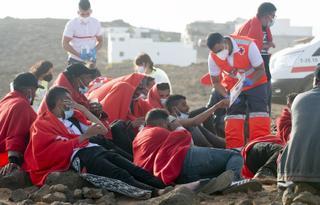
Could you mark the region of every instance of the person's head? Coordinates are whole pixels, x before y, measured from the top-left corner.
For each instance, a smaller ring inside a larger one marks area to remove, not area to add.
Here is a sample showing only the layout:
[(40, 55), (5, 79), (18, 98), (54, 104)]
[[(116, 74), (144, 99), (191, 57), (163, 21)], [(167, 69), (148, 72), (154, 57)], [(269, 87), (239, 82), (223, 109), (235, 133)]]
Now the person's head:
[(166, 109), (170, 112), (170, 114), (178, 116), (182, 113), (186, 114), (187, 113), (188, 113), (190, 108), (189, 107), (187, 104), (186, 97), (182, 95), (172, 95), (168, 97), (165, 104)]
[(91, 6), (89, 0), (80, 0), (79, 5), (78, 3), (79, 7), (78, 14), (81, 19), (81, 20), (85, 20), (86, 18), (90, 17), (91, 13), (92, 13)]
[(257, 16), (260, 20), (263, 26), (268, 27), (272, 26), (274, 22), (276, 10), (277, 10), (274, 4), (273, 4), (269, 2), (264, 2), (258, 7)]
[(228, 56), (230, 51), (229, 47), (224, 38), (220, 33), (210, 33), (207, 38), (207, 46), (211, 52), (212, 51), (215, 55), (216, 53), (217, 57), (221, 59), (222, 60), (226, 60), (226, 59)]
[(287, 95), (287, 106), (291, 109), (292, 104), (294, 100), (298, 94), (299, 93), (291, 93)]
[(315, 87), (316, 87), (320, 86), (320, 62), (319, 65), (318, 63), (314, 72), (313, 85)]
[(169, 114), (166, 110), (162, 109), (153, 109), (147, 113), (146, 116), (146, 125), (148, 126), (152, 126), (161, 127), (167, 129), (169, 129)]
[(29, 101), (32, 106), (33, 102), (37, 88), (43, 88), (42, 86), (38, 85), (38, 81), (35, 76), (32, 73), (28, 72), (24, 72), (26, 73), (21, 73), (17, 75), (13, 81), (13, 87), (14, 91), (17, 91), (23, 94)]
[(156, 85), (158, 93), (159, 94), (161, 103), (164, 105), (168, 98), (170, 94), (170, 87), (168, 83), (161, 83)]
[[(139, 98), (142, 94), (146, 96), (149, 90), (154, 84), (154, 78), (153, 78), (149, 76), (145, 76), (141, 81), (137, 87), (136, 86), (135, 92), (134, 92), (132, 97), (134, 100)], [(151, 86), (149, 85), (152, 84)]]
[(50, 112), (51, 112), (59, 118), (61, 117), (65, 118), (69, 118), (72, 117), (73, 113), (73, 108), (70, 106), (72, 101), (72, 98), (69, 92), (66, 88), (62, 87), (54, 87), (50, 89), (49, 90), (46, 96), (46, 103)]
[(66, 68), (66, 70), (64, 73), (67, 77), (70, 82), (74, 87), (75, 89), (79, 90), (79, 92), (83, 94), (88, 90), (88, 86), (91, 81), (92, 81), (92, 75), (96, 73), (96, 70), (87, 68), (86, 66), (80, 63), (75, 63), (77, 64), (73, 64)]
[(53, 64), (49, 61), (48, 61), (43, 60), (36, 63), (30, 68), (30, 72), (39, 80), (43, 80), (49, 82), (53, 79)]
[(135, 71), (139, 73), (144, 73), (148, 70), (152, 70), (154, 65), (154, 64), (149, 55), (145, 53), (143, 53), (139, 55), (135, 58), (134, 62), (135, 66)]

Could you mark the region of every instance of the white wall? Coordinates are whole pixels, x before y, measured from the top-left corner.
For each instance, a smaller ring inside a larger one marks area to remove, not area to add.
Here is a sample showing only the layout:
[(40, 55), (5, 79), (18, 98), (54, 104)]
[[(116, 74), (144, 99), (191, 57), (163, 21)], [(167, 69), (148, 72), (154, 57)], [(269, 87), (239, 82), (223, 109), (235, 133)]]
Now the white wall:
[(290, 20), (288, 19), (276, 19), (274, 24), (271, 28), (271, 31), (274, 36), (303, 36), (301, 37), (308, 36), (312, 36), (312, 27), (291, 26), (290, 24)]
[[(190, 45), (185, 44), (181, 42), (153, 42), (152, 39), (140, 38), (130, 38), (129, 34), (123, 33), (119, 33), (115, 34), (110, 34), (108, 37), (108, 59), (109, 63), (117, 63), (121, 62), (125, 60), (133, 60), (139, 53), (144, 52), (149, 54), (155, 64), (169, 64), (181, 66), (187, 66), (192, 63), (196, 63), (196, 50)], [(122, 56), (119, 56), (121, 52)], [(124, 41), (119, 41), (122, 40), (124, 39)]]

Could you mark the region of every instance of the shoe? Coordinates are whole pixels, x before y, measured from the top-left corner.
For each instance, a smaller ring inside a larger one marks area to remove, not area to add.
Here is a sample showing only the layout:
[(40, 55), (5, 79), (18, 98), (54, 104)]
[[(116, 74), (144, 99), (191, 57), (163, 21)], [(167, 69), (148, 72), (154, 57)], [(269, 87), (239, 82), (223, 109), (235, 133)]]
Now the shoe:
[(195, 192), (199, 193), (200, 192), (208, 195), (213, 194), (213, 193), (222, 191), (231, 185), (232, 182), (234, 178), (234, 172), (230, 170), (228, 170), (224, 172), (217, 177), (216, 178), (212, 178), (211, 180), (201, 187)]
[(273, 172), (270, 169), (266, 168), (262, 168), (264, 169), (259, 169), (258, 171), (253, 178), (254, 179), (258, 181), (263, 184), (268, 185), (276, 184), (277, 183), (277, 179)]
[(239, 192), (248, 192), (249, 190), (252, 191), (256, 192), (257, 191), (261, 191), (262, 189), (262, 184), (256, 180), (252, 179), (243, 179), (245, 180), (235, 181), (237, 182), (232, 182), (231, 186), (225, 189), (222, 193), (225, 194)]

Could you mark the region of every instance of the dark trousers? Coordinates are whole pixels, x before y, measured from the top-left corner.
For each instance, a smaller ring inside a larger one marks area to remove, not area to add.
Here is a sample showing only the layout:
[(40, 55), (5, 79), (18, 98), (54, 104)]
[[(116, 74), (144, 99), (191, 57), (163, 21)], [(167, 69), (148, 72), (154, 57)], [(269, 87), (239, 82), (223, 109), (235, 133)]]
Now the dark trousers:
[(125, 158), (115, 152), (111, 150), (107, 150), (100, 146), (94, 146), (96, 147), (83, 148), (77, 152), (76, 157), (79, 157), (81, 162), (82, 168), (85, 167), (88, 173), (120, 180), (130, 185), (146, 190), (150, 190), (154, 191), (156, 187), (157, 188), (164, 188), (165, 186), (161, 181), (143, 169), (135, 165), (131, 162)]
[(278, 144), (271, 143), (265, 142), (259, 142), (261, 143), (257, 143), (248, 151), (247, 156), (246, 162), (245, 162), (250, 171), (255, 174), (256, 173), (261, 169), (268, 169), (273, 173), (276, 178), (277, 174), (277, 160), (281, 150), (282, 150), (282, 146)]
[(132, 127), (126, 122), (121, 120), (117, 120), (119, 121), (116, 121), (110, 125), (113, 137), (112, 142), (123, 150), (128, 153), (132, 156), (133, 154), (132, 145), (133, 139), (134, 141), (135, 134)]
[(269, 66), (269, 63), (271, 55), (262, 55), (263, 60), (264, 62), (265, 70), (268, 81), (267, 96), (268, 94), (268, 103), (269, 113), (271, 113), (271, 108), (272, 102), (271, 104), (272, 98), (272, 93), (271, 80), (271, 76), (272, 78)]

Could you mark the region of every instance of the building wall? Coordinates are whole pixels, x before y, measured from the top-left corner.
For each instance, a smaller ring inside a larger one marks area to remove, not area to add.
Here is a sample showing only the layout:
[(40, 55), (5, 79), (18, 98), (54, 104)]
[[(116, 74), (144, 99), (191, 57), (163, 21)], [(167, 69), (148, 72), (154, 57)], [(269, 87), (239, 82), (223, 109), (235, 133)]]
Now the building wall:
[(196, 50), (190, 45), (185, 44), (181, 42), (155, 42), (151, 39), (147, 38), (130, 38), (130, 35), (127, 33), (113, 33), (108, 36), (108, 59), (109, 63), (119, 63), (126, 60), (133, 60), (139, 53), (143, 52), (148, 53), (153, 60), (155, 64), (169, 64), (181, 66), (187, 66), (193, 63), (196, 63)]

